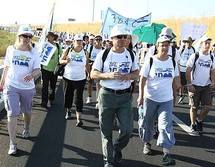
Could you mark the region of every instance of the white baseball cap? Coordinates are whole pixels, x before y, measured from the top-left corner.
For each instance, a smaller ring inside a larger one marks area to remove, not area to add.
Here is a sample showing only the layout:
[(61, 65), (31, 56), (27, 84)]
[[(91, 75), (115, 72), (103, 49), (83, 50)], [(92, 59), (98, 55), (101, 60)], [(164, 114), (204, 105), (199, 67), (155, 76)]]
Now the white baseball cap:
[(83, 36), (81, 34), (77, 34), (74, 36), (74, 40), (77, 40), (75, 41), (79, 40), (83, 40)]
[(162, 36), (157, 39), (157, 44), (160, 43), (166, 42), (170, 42), (170, 39), (169, 38), (165, 36)]
[(31, 34), (33, 37), (34, 34), (30, 26), (26, 25), (21, 25), (18, 30), (17, 36), (19, 36), (25, 34)]
[(131, 32), (125, 25), (122, 24), (118, 24), (114, 26), (111, 31), (110, 38), (120, 35), (132, 35)]
[(211, 42), (212, 38), (210, 38), (206, 35), (204, 35), (200, 38), (200, 42), (204, 42), (208, 40), (210, 40)]

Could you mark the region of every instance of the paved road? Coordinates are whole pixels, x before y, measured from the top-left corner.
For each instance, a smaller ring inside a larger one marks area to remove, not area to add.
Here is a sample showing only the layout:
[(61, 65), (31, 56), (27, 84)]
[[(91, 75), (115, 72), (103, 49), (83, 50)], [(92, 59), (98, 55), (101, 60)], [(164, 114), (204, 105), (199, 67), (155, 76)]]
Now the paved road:
[[(37, 95), (34, 99), (33, 114), (31, 129), (31, 137), (27, 140), (20, 138), (21, 135), (23, 124), (21, 117), (18, 122), (19, 125), (17, 138), (19, 151), (16, 156), (7, 156), (8, 146), (8, 134), (6, 126), (6, 115), (5, 111), (0, 113), (0, 167), (88, 167), (102, 167), (103, 165), (101, 150), (101, 144), (100, 133), (98, 123), (98, 118), (95, 117), (96, 110), (94, 110), (95, 103), (84, 106), (84, 116), (83, 114), (84, 126), (80, 128), (75, 127), (75, 118), (73, 112), (73, 119), (67, 121), (64, 119), (63, 96), (62, 84), (60, 84), (57, 91), (57, 97), (54, 103), (48, 111), (40, 107), (41, 93), (41, 86), (37, 85)], [(174, 126), (175, 134), (177, 142), (172, 150), (173, 156), (176, 160), (176, 167), (195, 167), (199, 166), (204, 167), (215, 167), (215, 115), (214, 110), (209, 113), (205, 123), (205, 135), (198, 137), (193, 137), (189, 135), (175, 123)], [(153, 141), (153, 148), (155, 151), (154, 155), (150, 156), (144, 156), (142, 153), (142, 143), (138, 137), (137, 122), (137, 113), (135, 101), (138, 93), (134, 93), (134, 111), (135, 115), (134, 122), (134, 129), (133, 134), (128, 146), (123, 151), (123, 158), (122, 167), (157, 167), (161, 166), (161, 148), (156, 147), (156, 141)], [(187, 124), (189, 124), (188, 108), (187, 105), (180, 105), (175, 108), (175, 115), (182, 121)], [(117, 128), (114, 132), (115, 137), (117, 134)], [(85, 92), (85, 99), (86, 97), (86, 90)]]

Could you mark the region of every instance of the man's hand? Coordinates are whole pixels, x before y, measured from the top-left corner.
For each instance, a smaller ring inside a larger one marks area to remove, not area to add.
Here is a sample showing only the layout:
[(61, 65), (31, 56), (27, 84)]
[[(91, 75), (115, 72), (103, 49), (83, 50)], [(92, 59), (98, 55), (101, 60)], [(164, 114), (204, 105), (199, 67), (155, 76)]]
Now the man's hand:
[(144, 100), (144, 98), (139, 96), (137, 100), (137, 107), (139, 107), (143, 106)]

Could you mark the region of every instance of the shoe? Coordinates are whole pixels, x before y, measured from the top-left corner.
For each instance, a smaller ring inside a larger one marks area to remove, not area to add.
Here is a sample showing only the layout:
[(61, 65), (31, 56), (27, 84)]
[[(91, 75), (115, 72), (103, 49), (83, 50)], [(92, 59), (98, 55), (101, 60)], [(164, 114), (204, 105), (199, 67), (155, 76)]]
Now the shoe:
[(202, 133), (203, 131), (203, 125), (202, 121), (200, 121), (196, 120), (196, 124), (197, 128), (196, 126), (197, 130), (198, 131), (200, 132), (198, 133)]
[(114, 161), (114, 165), (118, 167), (118, 165), (119, 167), (122, 160), (122, 155), (121, 151), (115, 151), (114, 149), (113, 155)]
[(106, 162), (104, 165), (104, 167), (113, 167), (115, 166), (111, 163)]
[(163, 167), (164, 166), (175, 165), (176, 164), (174, 159), (169, 155), (171, 154), (165, 154), (163, 157), (162, 162)]
[(15, 144), (10, 144), (8, 152), (8, 155), (15, 155), (17, 152), (17, 145)]
[(81, 127), (83, 124), (84, 123), (80, 120), (81, 121), (77, 121), (76, 126), (77, 127)]
[(22, 134), (22, 138), (26, 138), (25, 139), (29, 137), (30, 135), (30, 134), (29, 130), (23, 130)]
[(191, 125), (189, 134), (192, 136), (199, 136), (199, 132), (197, 130), (197, 125), (195, 124), (193, 125)]
[(65, 118), (66, 120), (71, 119), (71, 116), (72, 112), (71, 111), (67, 111), (66, 114)]
[(178, 99), (178, 104), (183, 104), (184, 96), (180, 96), (179, 101)]
[(143, 154), (147, 155), (151, 155), (152, 154), (151, 145), (150, 143), (145, 143), (143, 149)]
[(91, 97), (87, 97), (86, 105), (87, 104), (88, 104), (92, 102)]
[(97, 101), (95, 108), (97, 111), (99, 108), (99, 103)]

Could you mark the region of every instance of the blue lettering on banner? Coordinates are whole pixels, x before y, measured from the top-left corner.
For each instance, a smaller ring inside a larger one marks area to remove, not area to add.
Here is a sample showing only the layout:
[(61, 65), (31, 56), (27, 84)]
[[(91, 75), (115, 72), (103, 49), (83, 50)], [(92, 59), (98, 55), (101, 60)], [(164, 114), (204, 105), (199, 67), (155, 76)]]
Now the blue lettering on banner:
[(45, 46), (42, 52), (42, 58), (41, 62), (44, 62), (48, 60), (46, 59), (50, 56), (49, 55), (51, 52), (53, 48), (53, 47), (45, 45)]

